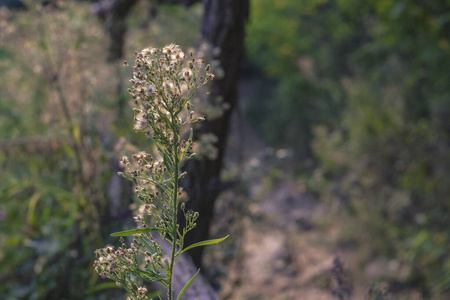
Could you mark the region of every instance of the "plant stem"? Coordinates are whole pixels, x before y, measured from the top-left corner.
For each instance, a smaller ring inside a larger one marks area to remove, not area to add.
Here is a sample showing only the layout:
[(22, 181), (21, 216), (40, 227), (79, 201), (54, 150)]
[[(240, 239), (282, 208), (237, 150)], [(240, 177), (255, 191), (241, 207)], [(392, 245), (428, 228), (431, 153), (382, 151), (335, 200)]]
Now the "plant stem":
[(173, 201), (173, 224), (172, 241), (173, 245), (171, 258), (169, 272), (170, 272), (169, 277), (169, 285), (168, 294), (169, 300), (172, 300), (173, 296), (172, 284), (173, 274), (173, 270), (175, 258), (177, 238), (177, 221), (178, 187), (179, 166), (178, 155), (178, 132), (174, 131), (174, 144), (172, 153), (174, 157), (174, 170)]

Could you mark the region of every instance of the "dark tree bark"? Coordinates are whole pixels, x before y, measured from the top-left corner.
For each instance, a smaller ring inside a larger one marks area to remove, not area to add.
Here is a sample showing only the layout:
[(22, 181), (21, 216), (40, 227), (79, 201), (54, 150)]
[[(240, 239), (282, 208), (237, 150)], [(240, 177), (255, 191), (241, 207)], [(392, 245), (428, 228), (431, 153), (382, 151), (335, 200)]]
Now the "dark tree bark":
[[(215, 98), (222, 97), (224, 105), (227, 108), (221, 116), (214, 119), (208, 119), (200, 124), (194, 133), (197, 137), (205, 133), (212, 133), (218, 138), (215, 146), (218, 151), (217, 157), (213, 159), (203, 158), (199, 160), (188, 161), (185, 167), (189, 176), (181, 182), (189, 196), (190, 201), (186, 204), (187, 208), (199, 212), (200, 217), (197, 221), (197, 227), (188, 234), (186, 241), (188, 245), (207, 239), (213, 215), (215, 201), (222, 189), (220, 178), (228, 136), (230, 118), (237, 101), (237, 85), (240, 69), (240, 64), (244, 46), (244, 27), (248, 16), (249, 0), (203, 0), (204, 11), (201, 23), (199, 48), (203, 50), (205, 43), (208, 47), (210, 59), (218, 60), (221, 75), (208, 84), (208, 88), (212, 92), (204, 101), (209, 101), (213, 103)], [(196, 266), (200, 267), (202, 262), (203, 247), (191, 249), (190, 253)]]
[(187, 7), (195, 3), (197, 3), (201, 1), (199, 0), (156, 0), (157, 3), (166, 4), (181, 4), (186, 6)]
[(123, 49), (125, 36), (127, 28), (126, 27), (126, 18), (132, 7), (136, 4), (138, 0), (104, 0), (91, 5), (91, 11), (103, 20), (109, 37), (108, 61), (112, 62), (123, 58)]
[(26, 7), (22, 1), (20, 0), (0, 0), (0, 7), (5, 7), (9, 9), (25, 9)]

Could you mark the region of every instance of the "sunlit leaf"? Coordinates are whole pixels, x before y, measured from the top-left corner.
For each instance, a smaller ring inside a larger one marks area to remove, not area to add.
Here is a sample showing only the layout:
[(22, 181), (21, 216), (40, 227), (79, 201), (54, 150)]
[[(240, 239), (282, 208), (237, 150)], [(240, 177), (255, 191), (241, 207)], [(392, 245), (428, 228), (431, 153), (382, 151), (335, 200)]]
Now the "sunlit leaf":
[(107, 289), (118, 288), (119, 288), (115, 282), (107, 282), (105, 283), (99, 284), (90, 288), (86, 291), (86, 294), (92, 294), (99, 291)]
[(182, 250), (179, 254), (181, 254), (191, 249), (202, 246), (210, 245), (219, 243), (225, 240), (230, 235), (226, 235), (228, 236), (222, 238), (209, 240), (204, 241), (193, 244), (189, 246)]
[(139, 229), (129, 230), (113, 233), (112, 232), (111, 236), (128, 236), (140, 233), (151, 232), (158, 231), (167, 233), (167, 231), (163, 229), (159, 228), (142, 228), (144, 229)]
[(179, 295), (178, 294), (177, 300), (180, 300), (182, 296), (188, 288), (196, 278), (198, 275), (200, 271), (200, 269), (198, 269), (197, 273), (188, 281), (182, 289)]

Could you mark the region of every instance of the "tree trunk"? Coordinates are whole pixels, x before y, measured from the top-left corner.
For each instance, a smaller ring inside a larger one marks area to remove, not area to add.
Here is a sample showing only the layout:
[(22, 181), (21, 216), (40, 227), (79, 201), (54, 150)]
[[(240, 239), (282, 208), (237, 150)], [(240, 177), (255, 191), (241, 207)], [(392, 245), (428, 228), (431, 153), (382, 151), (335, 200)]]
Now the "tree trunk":
[(26, 9), (26, 7), (22, 1), (20, 0), (0, 0), (0, 7), (5, 7), (9, 9)]
[[(210, 96), (205, 95), (203, 100), (213, 104), (218, 97), (223, 98), (224, 112), (220, 116), (213, 119), (206, 117), (206, 121), (200, 123), (195, 132), (196, 137), (206, 133), (215, 135), (217, 139), (215, 146), (217, 150), (217, 157), (210, 159), (205, 157), (200, 159), (188, 161), (185, 167), (189, 176), (181, 182), (191, 201), (186, 204), (187, 208), (199, 212), (200, 217), (197, 221), (197, 227), (187, 235), (186, 246), (207, 239), (214, 210), (214, 203), (221, 190), (220, 176), (229, 132), (229, 123), (232, 111), (236, 104), (237, 98), (237, 84), (239, 76), (240, 64), (244, 46), (244, 27), (248, 14), (249, 0), (203, 0), (204, 11), (200, 27), (200, 38), (198, 47), (200, 52), (207, 47), (206, 60), (209, 62), (213, 60), (218, 62), (219, 66), (211, 69), (216, 73), (216, 78), (208, 84), (208, 88), (211, 92)], [(193, 248), (190, 253), (197, 268), (201, 266), (203, 247)]]
[(103, 0), (91, 5), (91, 11), (98, 16), (104, 21), (106, 30), (109, 37), (108, 56), (107, 58), (109, 62), (113, 62), (123, 58), (123, 49), (125, 37), (127, 29), (126, 24), (126, 19), (132, 7), (136, 4), (138, 0)]

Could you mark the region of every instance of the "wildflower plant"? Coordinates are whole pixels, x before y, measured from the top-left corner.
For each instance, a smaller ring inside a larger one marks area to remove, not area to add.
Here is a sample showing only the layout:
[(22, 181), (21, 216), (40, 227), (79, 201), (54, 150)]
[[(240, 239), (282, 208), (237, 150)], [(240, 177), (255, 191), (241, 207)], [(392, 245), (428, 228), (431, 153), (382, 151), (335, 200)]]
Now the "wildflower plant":
[[(116, 249), (112, 246), (96, 250), (96, 259), (93, 266), (101, 277), (115, 281), (117, 285), (126, 289), (131, 299), (148, 299), (147, 287), (142, 282), (157, 282), (167, 288), (168, 300), (175, 299), (172, 280), (176, 258), (186, 251), (195, 247), (218, 243), (226, 238), (204, 241), (185, 247), (184, 243), (186, 234), (196, 226), (195, 222), (200, 214), (185, 209), (185, 205), (181, 201), (185, 194), (178, 181), (187, 173), (180, 173), (180, 167), (183, 161), (192, 157), (193, 129), (186, 129), (191, 123), (202, 121), (204, 117), (194, 117), (194, 113), (191, 109), (191, 100), (198, 89), (214, 78), (209, 66), (201, 59), (196, 59), (192, 53), (185, 55), (179, 46), (171, 44), (161, 49), (149, 48), (135, 54), (136, 58), (131, 88), (129, 92), (134, 100), (134, 131), (145, 133), (146, 137), (151, 139), (157, 150), (153, 156), (145, 152), (134, 154), (131, 160), (124, 156), (121, 161), (124, 171), (120, 175), (134, 182), (136, 195), (142, 204), (134, 218), (138, 228), (111, 234), (120, 237), (121, 246)], [(185, 285), (176, 299), (180, 299), (184, 292), (198, 275), (199, 270)], [(178, 223), (177, 216), (179, 208), (182, 212), (186, 223), (182, 226)], [(133, 241), (129, 247), (125, 244), (124, 236), (133, 236)], [(190, 131), (188, 139), (184, 139), (187, 131)], [(159, 234), (160, 239), (155, 239), (154, 234)], [(170, 251), (163, 246), (170, 245)]]

